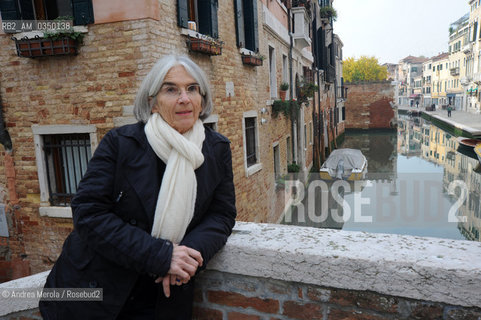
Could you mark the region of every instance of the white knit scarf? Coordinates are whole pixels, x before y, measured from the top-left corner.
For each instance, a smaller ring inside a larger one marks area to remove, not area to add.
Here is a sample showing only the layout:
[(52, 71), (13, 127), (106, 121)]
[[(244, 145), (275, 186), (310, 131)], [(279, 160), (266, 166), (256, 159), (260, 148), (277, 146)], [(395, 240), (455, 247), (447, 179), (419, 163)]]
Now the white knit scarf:
[(157, 155), (167, 166), (162, 180), (155, 211), (155, 215), (151, 235), (157, 238), (166, 239), (178, 244), (182, 239), (193, 216), (197, 189), (197, 182), (194, 170), (201, 166), (204, 160), (202, 152), (202, 145), (205, 138), (204, 128), (201, 120), (197, 120), (192, 129), (185, 133), (181, 134), (164, 121), (158, 113), (153, 113), (145, 126), (145, 132), (150, 145)]

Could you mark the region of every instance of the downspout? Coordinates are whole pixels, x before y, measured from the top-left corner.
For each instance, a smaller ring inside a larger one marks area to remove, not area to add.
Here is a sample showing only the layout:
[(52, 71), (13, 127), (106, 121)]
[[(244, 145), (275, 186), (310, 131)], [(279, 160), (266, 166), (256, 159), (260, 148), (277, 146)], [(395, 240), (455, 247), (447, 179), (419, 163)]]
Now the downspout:
[[(288, 23), (289, 39), (290, 40), (288, 57), (289, 69), (289, 79), (290, 83), (289, 90), (289, 100), (293, 100), (293, 87), (294, 83), (293, 78), (292, 59), (293, 43), (291, 19), (291, 2), (289, 1), (289, 5), (287, 8)], [(291, 126), (292, 144), (293, 162), (297, 164), (297, 139), (296, 128), (295, 124), (297, 120), (294, 116), (294, 111), (293, 113), (291, 109)]]

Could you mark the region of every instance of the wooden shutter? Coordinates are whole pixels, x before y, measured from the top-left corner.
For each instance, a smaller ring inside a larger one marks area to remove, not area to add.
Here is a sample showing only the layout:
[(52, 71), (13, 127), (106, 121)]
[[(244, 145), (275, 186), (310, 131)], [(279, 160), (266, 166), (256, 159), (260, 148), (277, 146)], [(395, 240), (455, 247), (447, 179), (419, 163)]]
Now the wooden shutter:
[(71, 0), (72, 2), (72, 7), (74, 18), (74, 25), (83, 25), (90, 24), (94, 23), (94, 15), (93, 11), (92, 0)]
[(188, 14), (188, 0), (177, 0), (177, 10), (178, 26), (184, 28), (188, 28), (188, 19), (189, 21)]
[(246, 48), (253, 51), (257, 52), (259, 50), (258, 35), (258, 27), (257, 4), (257, 0), (244, 1), (245, 26), (246, 38)]
[(240, 47), (245, 47), (244, 18), (242, 0), (234, 0), (235, 21), (236, 31), (237, 46)]
[(199, 27), (198, 29), (200, 33), (212, 36), (214, 38), (218, 38), (218, 24), (217, 11), (218, 5), (217, 0), (198, 0)]
[(21, 0), (19, 1), (20, 7), (20, 14), (22, 19), (25, 20), (35, 20), (34, 10), (33, 8), (32, 1), (30, 0)]
[(0, 8), (1, 16), (3, 21), (8, 20), (16, 20), (20, 19), (20, 14), (17, 5), (17, 1), (15, 0), (4, 0), (0, 1)]

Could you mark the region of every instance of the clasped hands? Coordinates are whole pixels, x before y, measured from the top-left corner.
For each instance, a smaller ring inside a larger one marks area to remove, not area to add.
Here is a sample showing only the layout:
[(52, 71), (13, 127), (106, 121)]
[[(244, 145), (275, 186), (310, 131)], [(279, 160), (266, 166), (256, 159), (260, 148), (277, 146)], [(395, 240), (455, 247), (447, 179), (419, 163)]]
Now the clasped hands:
[(203, 259), (200, 253), (196, 250), (185, 246), (174, 244), (170, 268), (166, 276), (162, 277), (158, 277), (155, 281), (156, 284), (162, 282), (164, 293), (167, 298), (170, 297), (170, 285), (180, 285), (188, 283), (195, 274), (197, 270), (203, 263)]

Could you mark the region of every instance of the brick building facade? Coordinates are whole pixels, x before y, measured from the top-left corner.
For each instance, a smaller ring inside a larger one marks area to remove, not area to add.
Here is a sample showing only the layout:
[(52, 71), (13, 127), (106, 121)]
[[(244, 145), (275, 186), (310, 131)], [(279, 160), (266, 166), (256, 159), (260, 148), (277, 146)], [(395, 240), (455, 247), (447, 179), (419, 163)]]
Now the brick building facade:
[[(280, 82), (290, 82), (290, 97), (296, 97), (295, 80), (310, 74), (315, 59), (310, 45), (300, 45), (289, 36), (290, 23), (288, 17), (293, 17), (291, 2), (260, 0), (248, 6), (239, 7), (240, 1), (203, 1), (211, 5), (209, 13), (198, 11), (189, 26), (207, 34), (202, 34), (183, 26), (184, 3), (196, 3), (201, 0), (145, 0), (134, 2), (124, 0), (113, 2), (100, 0), (75, 0), (72, 11), (76, 22), (79, 14), (85, 21), (75, 28), (85, 36), (77, 55), (28, 58), (18, 56), (15, 42), (11, 38), (12, 34), (0, 33), (0, 94), (4, 120), (12, 142), (12, 151), (1, 149), (0, 186), (6, 197), (6, 213), (9, 237), (2, 237), (0, 256), (0, 282), (47, 269), (57, 258), (64, 240), (72, 228), (69, 196), (55, 195), (55, 182), (63, 177), (65, 188), (72, 193), (88, 158), (107, 131), (132, 120), (132, 105), (140, 83), (157, 59), (166, 54), (187, 54), (207, 72), (213, 92), (214, 112), (206, 122), (231, 140), (238, 213), (240, 221), (276, 222), (284, 209), (277, 202), (283, 189), (276, 191), (276, 177), (286, 174), (288, 163), (297, 161), (305, 178), (313, 163), (321, 130), (330, 127), (329, 113), (334, 104), (334, 86), (319, 78), (320, 93), (301, 106), (296, 124), (284, 116), (272, 117), (271, 107), (273, 100), (277, 99)], [(214, 42), (222, 41), (222, 52), (219, 56), (190, 51), (188, 41), (190, 37), (203, 37)], [(0, 6), (3, 19), (12, 19), (10, 14), (21, 11), (16, 0), (8, 0)], [(263, 66), (245, 65), (242, 60), (242, 54), (263, 55)], [(255, 146), (247, 146), (246, 128), (252, 124)], [(69, 151), (73, 156), (54, 159), (55, 150)], [(296, 9), (310, 26), (312, 18), (305, 9)], [(248, 149), (255, 150), (255, 162), (248, 164), (246, 153)], [(242, 14), (245, 22), (253, 22), (256, 28), (239, 24)], [(33, 37), (35, 33), (17, 34), (16, 38)], [(61, 171), (60, 165), (77, 169)], [(243, 29), (245, 42), (239, 41), (241, 35)], [(314, 12), (319, 4), (311, 3)], [(204, 14), (214, 15), (206, 20)], [(309, 36), (309, 28), (302, 32)], [(321, 121), (320, 112), (325, 114)]]

